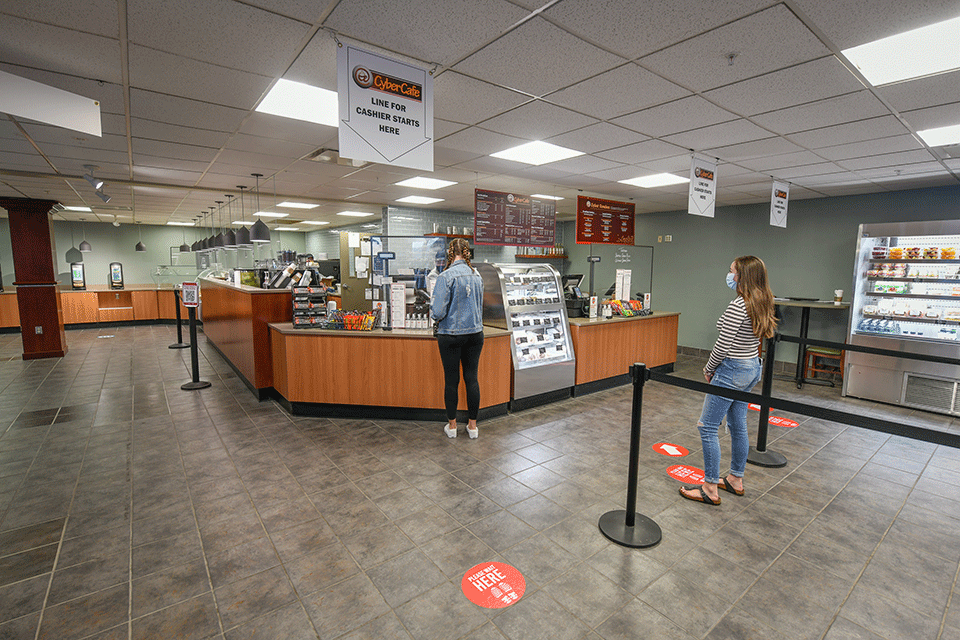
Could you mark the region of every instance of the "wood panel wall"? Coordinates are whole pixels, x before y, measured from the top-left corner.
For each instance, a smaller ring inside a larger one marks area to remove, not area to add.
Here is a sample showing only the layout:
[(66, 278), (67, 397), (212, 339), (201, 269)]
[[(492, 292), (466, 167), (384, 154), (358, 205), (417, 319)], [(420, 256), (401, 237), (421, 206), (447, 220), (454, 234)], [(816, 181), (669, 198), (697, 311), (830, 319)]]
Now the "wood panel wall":
[(679, 314), (666, 316), (637, 318), (625, 321), (579, 324), (571, 323), (571, 333), (576, 359), (576, 384), (583, 384), (629, 373), (629, 367), (635, 363), (643, 363), (649, 368), (675, 362), (678, 336), (678, 326)]

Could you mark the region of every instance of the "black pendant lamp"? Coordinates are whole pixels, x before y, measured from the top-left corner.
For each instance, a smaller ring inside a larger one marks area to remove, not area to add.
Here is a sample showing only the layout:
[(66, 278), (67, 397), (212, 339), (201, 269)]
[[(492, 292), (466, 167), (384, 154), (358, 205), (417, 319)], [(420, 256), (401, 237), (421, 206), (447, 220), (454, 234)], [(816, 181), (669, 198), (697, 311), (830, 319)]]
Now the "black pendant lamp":
[(81, 228), (83, 231), (83, 239), (79, 246), (79, 251), (83, 253), (92, 252), (92, 247), (89, 242), (86, 241), (85, 236), (85, 230), (82, 223), (84, 222), (85, 218), (80, 218), (81, 224)]
[[(250, 238), (251, 242), (259, 244), (270, 243), (270, 229), (258, 218), (251, 228), (250, 233)], [(257, 211), (260, 212), (259, 191), (259, 177), (263, 177), (261, 173), (250, 174), (257, 178)]]
[[(196, 240), (190, 245), (190, 249), (192, 252), (196, 252), (200, 250), (200, 240)], [(194, 218), (194, 228), (196, 233), (201, 216), (197, 216), (199, 217)]]
[(146, 248), (142, 241), (142, 231), (140, 226), (142, 223), (134, 221), (138, 228), (138, 232), (139, 240), (135, 247), (135, 252), (145, 252)]
[(241, 226), (236, 233), (236, 242), (239, 247), (252, 247), (252, 243), (250, 237), (250, 230), (245, 225), (244, 203), (243, 196), (245, 186), (237, 185), (241, 192), (240, 196), (241, 214)]
[(207, 239), (207, 246), (208, 250), (216, 250), (216, 241), (215, 230), (213, 225), (213, 221), (214, 211), (217, 207), (210, 207), (210, 227), (211, 235)]
[(217, 204), (217, 227), (214, 228), (217, 232), (214, 238), (214, 247), (217, 249), (224, 248), (224, 243), (223, 234), (221, 230), (222, 222), (222, 218), (221, 214), (223, 201), (215, 201)]
[[(233, 227), (226, 227), (223, 236), (224, 244), (224, 248), (229, 251), (237, 251), (237, 243), (236, 234), (232, 228)], [(228, 199), (227, 204), (228, 214), (228, 224), (232, 224), (232, 200), (235, 196), (229, 194), (225, 194)]]

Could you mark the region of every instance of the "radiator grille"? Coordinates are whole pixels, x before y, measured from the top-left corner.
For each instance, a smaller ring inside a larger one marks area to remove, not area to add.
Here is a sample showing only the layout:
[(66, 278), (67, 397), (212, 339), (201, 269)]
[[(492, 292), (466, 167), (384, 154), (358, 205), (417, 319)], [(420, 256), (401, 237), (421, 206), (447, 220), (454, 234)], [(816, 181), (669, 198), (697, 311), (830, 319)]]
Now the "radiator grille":
[(904, 393), (903, 404), (949, 413), (956, 413), (954, 403), (956, 392), (956, 382), (924, 377), (908, 373)]

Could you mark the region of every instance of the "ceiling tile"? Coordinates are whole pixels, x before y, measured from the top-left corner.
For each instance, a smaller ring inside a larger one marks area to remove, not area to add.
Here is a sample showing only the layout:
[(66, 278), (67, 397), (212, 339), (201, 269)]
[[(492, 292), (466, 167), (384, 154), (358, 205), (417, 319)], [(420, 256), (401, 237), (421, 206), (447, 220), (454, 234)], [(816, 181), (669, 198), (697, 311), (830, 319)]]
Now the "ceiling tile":
[(108, 38), (5, 15), (0, 22), (0, 60), (7, 64), (43, 69), (52, 72), (118, 84), (122, 82), (119, 41), (115, 38)]
[(134, 178), (138, 180), (166, 183), (170, 183), (195, 184), (202, 177), (202, 172), (193, 172), (174, 169), (138, 165), (134, 167)]
[(477, 152), (446, 148), (437, 144), (434, 148), (434, 167), (450, 167), (482, 156)]
[(166, 158), (189, 160), (203, 162), (211, 162), (218, 152), (216, 148), (193, 145), (185, 145), (167, 142), (135, 138), (132, 142), (134, 155), (147, 155)]
[(466, 128), (466, 125), (439, 119), (440, 118), (434, 118), (433, 124), (434, 138), (436, 140), (453, 134)]
[(868, 89), (840, 96), (754, 116), (751, 119), (758, 124), (782, 135), (877, 117), (889, 114), (889, 110)]
[(529, 96), (512, 91), (448, 70), (440, 74), (434, 81), (434, 93), (435, 97), (434, 110), (435, 117), (466, 124), (475, 124), (518, 106), (530, 100)]
[(595, 119), (540, 100), (536, 100), (523, 105), (511, 111), (483, 122), (482, 127), (486, 129), (528, 140), (541, 140), (597, 123)]
[(193, 144), (202, 146), (218, 148), (225, 144), (229, 137), (227, 133), (152, 121), (138, 118), (131, 118), (131, 130), (133, 138), (139, 138), (185, 144)]
[(324, 24), (326, 28), (348, 37), (360, 37), (363, 41), (390, 51), (402, 51), (405, 55), (421, 61), (449, 65), (523, 18), (528, 12), (503, 0), (446, 0), (441, 7), (431, 3), (396, 2), (392, 0), (344, 0), (339, 3)]
[(70, 2), (66, 3), (56, 0), (31, 0), (27, 2), (10, 2), (3, 5), (3, 13), (9, 15), (111, 38), (118, 39), (119, 25), (118, 14), (115, 0), (91, 0), (81, 3)]
[(286, 79), (333, 91), (338, 91), (337, 64), (337, 43), (329, 32), (320, 30), (312, 38), (290, 67), (282, 76)]
[(897, 111), (902, 112), (957, 102), (960, 91), (960, 70), (898, 83), (877, 88), (877, 92)]
[(944, 168), (939, 162), (933, 161), (908, 164), (899, 164), (894, 166), (872, 169), (866, 169), (858, 171), (858, 174), (865, 178), (876, 181), (890, 181), (898, 179), (906, 179), (907, 176), (914, 176), (922, 174), (927, 175), (940, 175), (946, 173)]
[(647, 139), (647, 137), (624, 128), (604, 122), (587, 126), (577, 130), (546, 139), (546, 141), (555, 144), (587, 153), (593, 153), (643, 141)]
[(619, 163), (607, 160), (590, 155), (584, 155), (544, 165), (561, 172), (577, 174), (592, 173), (597, 171), (613, 169), (623, 166)]
[(776, 177), (783, 180), (791, 180), (803, 177), (818, 175), (845, 173), (845, 169), (831, 162), (827, 162), (790, 168), (777, 169), (776, 173)]
[(845, 49), (891, 35), (956, 17), (958, 13), (956, 3), (925, 0), (916, 0), (912, 2), (903, 2), (899, 0), (874, 0), (867, 6), (857, 0), (834, 0), (828, 3), (817, 0), (795, 0), (795, 5), (834, 43), (841, 49)]
[(785, 139), (776, 137), (734, 145), (703, 150), (703, 152), (718, 156), (721, 160), (736, 161), (770, 155), (777, 155), (801, 151), (800, 147)]
[(209, 166), (209, 161), (179, 158), (171, 158), (153, 155), (134, 154), (134, 168), (139, 167), (151, 167), (159, 169), (176, 170), (182, 170), (197, 173), (203, 173)]
[(338, 131), (336, 127), (328, 126), (274, 115), (255, 112), (251, 112), (240, 126), (239, 133), (260, 137), (273, 138), (294, 142), (302, 142), (319, 148), (323, 147), (338, 148)]
[(900, 135), (881, 139), (821, 148), (817, 150), (817, 154), (827, 159), (835, 161), (902, 151), (918, 150), (922, 149), (922, 145), (911, 135)]
[(131, 87), (174, 96), (180, 96), (246, 110), (254, 107), (268, 88), (271, 80), (266, 77), (220, 67), (159, 51), (131, 45), (129, 51)]
[(823, 162), (823, 157), (817, 154), (807, 151), (798, 152), (760, 158), (743, 160), (737, 161), (743, 166), (754, 171), (767, 171), (776, 169), (789, 168), (801, 166)]
[(689, 96), (689, 91), (632, 63), (628, 63), (547, 96), (546, 100), (604, 120), (611, 119), (637, 110)]
[(919, 131), (927, 129), (960, 124), (960, 102), (954, 102), (954, 103), (910, 111), (903, 113), (903, 118), (912, 126)]
[(745, 116), (750, 116), (861, 90), (863, 85), (832, 55), (817, 60), (755, 78), (725, 86), (704, 94), (710, 99), (725, 108)]
[[(829, 49), (781, 3), (674, 45), (640, 59), (641, 65), (689, 89), (700, 92), (736, 82), (809, 61), (830, 54)], [(732, 63), (729, 58), (730, 54), (737, 54)]]
[(683, 149), (656, 139), (646, 141), (596, 153), (596, 155), (602, 158), (626, 164), (636, 164), (673, 156)]
[(885, 116), (876, 118), (792, 134), (789, 136), (791, 140), (810, 149), (816, 149), (839, 144), (856, 142), (905, 134), (907, 130), (899, 120), (892, 116)]
[[(536, 17), (500, 38), (455, 66), (455, 70), (491, 83), (539, 96), (556, 91), (621, 64), (623, 60), (581, 40), (556, 27), (540, 17)], [(516, 64), (519, 59), (524, 64)], [(529, 73), (534, 68), (537, 73)]]
[(301, 40), (308, 34), (309, 25), (241, 3), (226, 3), (219, 0), (168, 0), (158, 3), (151, 0), (127, 0), (128, 28), (128, 40), (133, 44), (244, 72), (268, 76), (277, 76), (283, 72), (298, 51)]
[(225, 148), (290, 158), (299, 158), (315, 150), (315, 146), (305, 142), (296, 142), (266, 137), (239, 134), (231, 136)]
[(628, 58), (636, 58), (744, 16), (756, 9), (757, 3), (750, 0), (732, 0), (710, 6), (706, 11), (702, 4), (693, 0), (676, 0), (669, 2), (624, 2), (620, 0), (566, 0), (556, 4), (544, 13), (548, 18), (561, 24), (567, 29), (613, 50)]
[(475, 154), (489, 155), (518, 145), (528, 141), (526, 140), (474, 127), (472, 127), (443, 138), (440, 143), (442, 147), (456, 150), (465, 151)]
[(240, 124), (246, 112), (201, 101), (172, 96), (131, 88), (130, 97), (132, 114), (139, 118), (178, 125), (188, 123), (198, 128), (216, 131), (233, 132)]
[(928, 151), (924, 150), (884, 154), (838, 161), (837, 163), (843, 167), (853, 171), (883, 167), (895, 167), (899, 165), (913, 163), (930, 161), (934, 158)]
[(733, 120), (738, 117), (698, 96), (690, 96), (676, 101), (639, 111), (613, 120), (613, 123), (652, 137), (661, 137)]
[(749, 121), (742, 119), (710, 126), (678, 134), (662, 137), (664, 141), (694, 150), (731, 145), (770, 137), (770, 133)]

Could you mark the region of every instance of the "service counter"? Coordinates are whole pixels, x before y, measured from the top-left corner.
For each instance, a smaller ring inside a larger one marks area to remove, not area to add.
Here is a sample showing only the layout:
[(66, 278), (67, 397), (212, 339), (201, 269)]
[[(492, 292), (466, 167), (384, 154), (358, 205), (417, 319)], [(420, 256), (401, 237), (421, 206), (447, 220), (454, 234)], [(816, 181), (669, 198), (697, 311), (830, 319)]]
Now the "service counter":
[(292, 300), (290, 289), (267, 290), (245, 285), (235, 285), (222, 280), (201, 277), (199, 281), (201, 291), (203, 331), (208, 341), (230, 364), (259, 399), (267, 397), (274, 382), (270, 332), (267, 324), (274, 322), (290, 322), (292, 318)]
[[(130, 322), (153, 322), (159, 320), (172, 320), (176, 318), (176, 296), (172, 287), (158, 287), (154, 284), (140, 285), (126, 285), (123, 289), (114, 289), (106, 285), (89, 285), (83, 290), (74, 289), (68, 285), (58, 287), (64, 324), (70, 326), (103, 323)], [(0, 294), (0, 328), (14, 330), (21, 327), (15, 286), (11, 286)]]
[(602, 318), (570, 318), (569, 322), (576, 361), (574, 394), (578, 395), (630, 382), (629, 367), (636, 363), (643, 363), (649, 368), (659, 368), (671, 372), (676, 361), (679, 312), (655, 312), (649, 316)]
[[(443, 400), (444, 378), (436, 341), (431, 330), (355, 331), (313, 329), (294, 329), (290, 322), (269, 324), (272, 347), (273, 385), (292, 414), (306, 415), (376, 417), (443, 421), (445, 417)], [(511, 379), (510, 332), (484, 326), (484, 344), (479, 367), (481, 405), (480, 418), (506, 414), (510, 400)], [(464, 385), (461, 380), (459, 408), (465, 412), (466, 404)]]

